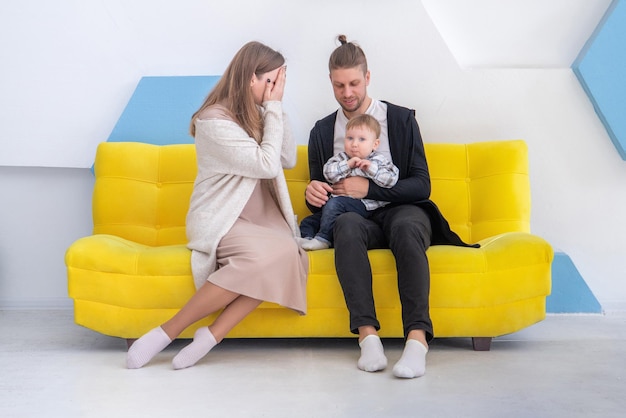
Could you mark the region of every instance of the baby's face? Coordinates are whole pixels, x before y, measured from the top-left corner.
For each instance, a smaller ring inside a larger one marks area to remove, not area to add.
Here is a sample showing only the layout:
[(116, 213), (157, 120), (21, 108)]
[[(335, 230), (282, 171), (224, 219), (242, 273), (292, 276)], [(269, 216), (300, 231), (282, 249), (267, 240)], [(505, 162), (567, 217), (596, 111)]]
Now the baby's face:
[(346, 136), (344, 140), (344, 147), (346, 152), (350, 158), (354, 157), (358, 157), (362, 159), (366, 158), (373, 151), (379, 146), (379, 139), (376, 137), (374, 132), (363, 126), (361, 127), (354, 127), (346, 131)]

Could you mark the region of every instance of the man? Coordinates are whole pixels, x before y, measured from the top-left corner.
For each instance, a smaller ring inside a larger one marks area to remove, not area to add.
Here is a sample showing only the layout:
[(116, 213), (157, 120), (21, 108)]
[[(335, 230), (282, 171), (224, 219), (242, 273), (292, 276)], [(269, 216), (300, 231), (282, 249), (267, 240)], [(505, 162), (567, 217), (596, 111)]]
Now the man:
[[(402, 378), (414, 378), (424, 375), (428, 342), (434, 337), (429, 311), (430, 275), (426, 251), (431, 244), (449, 244), (466, 246), (449, 226), (435, 205), (430, 200), (430, 179), (420, 132), (412, 110), (370, 98), (366, 92), (371, 78), (365, 55), (360, 47), (340, 35), (338, 39), (341, 44), (331, 55), (329, 62), (330, 78), (335, 97), (341, 108), (316, 123), (311, 131), (308, 150), (309, 154), (310, 181), (305, 193), (307, 204), (314, 214), (302, 221), (301, 230), (315, 229), (321, 208), (327, 201), (330, 194), (387, 201), (392, 203), (376, 210), (368, 220), (355, 213), (346, 213), (337, 218), (334, 230), (335, 265), (350, 315), (350, 331), (358, 335), (361, 354), (357, 364), (361, 370), (372, 372), (383, 370), (388, 364), (378, 332), (380, 325), (376, 317), (372, 288), (372, 274), (366, 250), (377, 248), (390, 248), (396, 260), (404, 332), (406, 343), (402, 356), (393, 369), (394, 376)], [(379, 152), (385, 154), (400, 170), (399, 180), (393, 188), (383, 188), (363, 177), (349, 177), (331, 186), (323, 178), (323, 164), (333, 155), (342, 150), (346, 123), (353, 117), (364, 113), (374, 116), (381, 125)]]

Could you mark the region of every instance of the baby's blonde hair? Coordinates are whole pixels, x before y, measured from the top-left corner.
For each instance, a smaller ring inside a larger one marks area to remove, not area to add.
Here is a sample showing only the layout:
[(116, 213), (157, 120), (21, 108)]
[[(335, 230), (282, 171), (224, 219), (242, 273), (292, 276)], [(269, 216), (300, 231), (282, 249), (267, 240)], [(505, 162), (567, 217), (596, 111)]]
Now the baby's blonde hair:
[(353, 128), (364, 127), (375, 133), (375, 137), (378, 138), (380, 137), (381, 127), (378, 121), (372, 116), (368, 114), (361, 114), (350, 119), (346, 126), (346, 131), (347, 131)]

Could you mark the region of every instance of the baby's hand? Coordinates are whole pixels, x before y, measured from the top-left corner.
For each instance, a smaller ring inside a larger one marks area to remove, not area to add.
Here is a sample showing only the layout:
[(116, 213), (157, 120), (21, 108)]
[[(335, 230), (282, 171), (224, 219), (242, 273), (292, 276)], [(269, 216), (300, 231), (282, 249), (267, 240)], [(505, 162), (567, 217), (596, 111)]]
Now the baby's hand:
[(356, 167), (360, 168), (363, 171), (367, 171), (371, 165), (371, 161), (369, 160), (361, 159), (356, 165)]
[(359, 167), (359, 164), (363, 161), (358, 157), (353, 157), (349, 159), (347, 163), (350, 168), (353, 169), (351, 168)]

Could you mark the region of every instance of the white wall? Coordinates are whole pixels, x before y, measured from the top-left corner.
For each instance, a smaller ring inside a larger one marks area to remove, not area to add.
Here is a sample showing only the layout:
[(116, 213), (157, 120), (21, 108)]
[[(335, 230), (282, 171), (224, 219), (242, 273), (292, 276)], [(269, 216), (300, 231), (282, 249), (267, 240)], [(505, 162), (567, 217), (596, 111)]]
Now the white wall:
[(2, 202), (0, 208), (0, 308), (51, 308), (72, 306), (67, 296), (67, 282), (64, 261), (65, 251), (74, 240), (91, 233), (91, 193), (94, 181), (90, 169), (54, 168), (0, 167), (0, 190)]
[[(415, 108), (425, 142), (461, 142), (517, 138), (526, 139), (530, 150), (533, 202), (532, 230), (569, 255), (606, 310), (626, 308), (626, 250), (620, 240), (626, 233), (623, 209), (626, 205), (626, 162), (620, 159), (589, 101), (568, 65), (591, 32), (611, 0), (505, 0), (516, 9), (515, 22), (543, 23), (540, 36), (551, 41), (542, 43), (532, 25), (512, 25), (497, 19), (514, 19), (502, 13), (489, 15), (499, 42), (489, 49), (484, 47), (485, 32), (466, 27), (467, 39), (459, 43), (459, 31), (451, 31), (460, 0), (389, 1), (359, 0), (296, 2), (286, 0), (211, 2), (200, 0), (165, 1), (113, 0), (94, 2), (27, 0), (0, 4), (0, 167), (0, 295), (0, 306), (68, 306), (63, 254), (70, 242), (90, 232), (91, 165), (97, 143), (106, 140), (141, 75), (189, 75), (220, 74), (236, 50), (248, 40), (259, 40), (282, 51), (288, 59), (288, 89), (285, 101), (299, 142), (306, 143), (313, 122), (336, 107), (327, 77), (327, 61), (337, 34), (344, 33), (364, 46), (372, 72), (370, 95)], [(485, 13), (501, 0), (474, 0), (475, 7), (462, 9), (466, 21), (485, 21)], [(570, 12), (578, 7), (585, 7), (585, 14)], [(552, 17), (562, 9), (563, 19), (545, 17)], [(556, 37), (564, 49), (554, 48)], [(501, 32), (512, 26), (515, 34)]]

